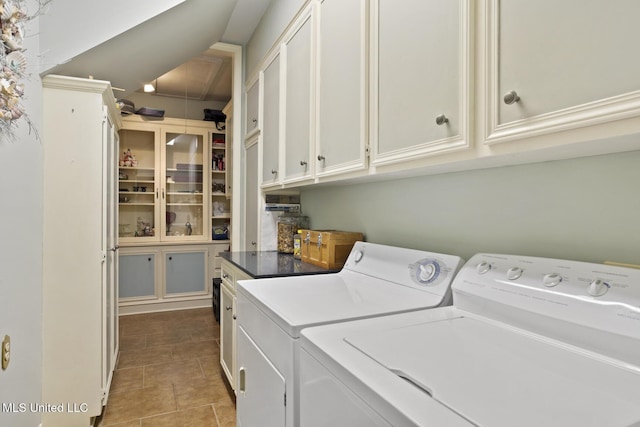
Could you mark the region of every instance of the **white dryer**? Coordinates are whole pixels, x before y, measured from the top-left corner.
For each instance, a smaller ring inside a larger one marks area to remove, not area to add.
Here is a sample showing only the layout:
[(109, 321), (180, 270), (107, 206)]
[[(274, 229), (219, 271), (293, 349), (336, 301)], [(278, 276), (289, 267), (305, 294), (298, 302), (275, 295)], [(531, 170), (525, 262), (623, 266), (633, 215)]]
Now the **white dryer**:
[(482, 426), (497, 427), (528, 426), (597, 427), (640, 426), (640, 270), (562, 260), (503, 255), (477, 254), (461, 269), (453, 283), (453, 306), (306, 329), (302, 333), (300, 355), (300, 427), (326, 426)]
[(238, 282), (237, 297), (237, 365), (238, 369), (237, 410), (237, 426), (242, 427), (260, 427), (299, 426), (297, 389), (298, 343), (301, 330), (307, 327), (435, 307), (451, 303), (450, 284), (463, 262), (460, 257), (362, 242), (356, 242), (342, 270), (337, 273), (312, 276), (263, 279)]

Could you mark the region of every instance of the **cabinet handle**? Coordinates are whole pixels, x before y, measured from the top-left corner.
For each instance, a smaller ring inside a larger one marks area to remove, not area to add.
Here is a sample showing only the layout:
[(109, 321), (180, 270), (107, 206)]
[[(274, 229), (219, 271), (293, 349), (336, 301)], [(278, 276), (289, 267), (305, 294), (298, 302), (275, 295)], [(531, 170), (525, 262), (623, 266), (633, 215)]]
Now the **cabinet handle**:
[(325, 157), (321, 155), (318, 155), (317, 157), (318, 161), (324, 161), (325, 159)]
[(449, 122), (449, 119), (443, 114), (436, 116), (436, 124), (439, 126)]
[(160, 198), (159, 197), (159, 193), (157, 187), (155, 192), (156, 194), (156, 199)]
[(277, 170), (273, 169), (272, 168), (271, 172), (274, 176), (275, 175), (277, 174)]
[(162, 189), (162, 198), (164, 201), (165, 197), (165, 191), (166, 190)]
[(301, 166), (305, 166), (306, 167), (308, 163), (306, 162), (308, 161), (301, 160), (300, 163)]
[(245, 391), (245, 382), (246, 384), (245, 377), (246, 377), (245, 368), (243, 367), (242, 366), (239, 370), (239, 382), (238, 387), (240, 392), (244, 393)]
[(510, 105), (516, 103), (520, 100), (520, 98), (515, 90), (511, 90), (504, 95), (504, 100), (505, 104)]
[(232, 309), (232, 308), (233, 307), (228, 305), (224, 308), (228, 311)]

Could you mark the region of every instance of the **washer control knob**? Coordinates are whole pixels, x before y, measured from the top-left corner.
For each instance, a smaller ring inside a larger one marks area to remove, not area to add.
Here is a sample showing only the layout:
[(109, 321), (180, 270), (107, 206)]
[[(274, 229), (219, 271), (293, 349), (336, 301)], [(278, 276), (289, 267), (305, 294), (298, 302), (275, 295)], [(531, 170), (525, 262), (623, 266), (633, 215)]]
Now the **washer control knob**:
[(556, 286), (562, 281), (562, 277), (559, 274), (555, 273), (548, 273), (550, 274), (545, 274), (543, 277), (543, 285), (547, 287), (552, 287)]
[(523, 272), (522, 268), (518, 267), (511, 267), (507, 272), (507, 279), (510, 280), (516, 280), (522, 276)]
[(600, 279), (595, 279), (589, 284), (588, 288), (588, 292), (591, 296), (598, 297), (604, 295), (608, 290), (610, 286), (609, 284)]
[(484, 274), (491, 270), (492, 267), (491, 264), (485, 261), (482, 262), (476, 265), (476, 269), (479, 274)]

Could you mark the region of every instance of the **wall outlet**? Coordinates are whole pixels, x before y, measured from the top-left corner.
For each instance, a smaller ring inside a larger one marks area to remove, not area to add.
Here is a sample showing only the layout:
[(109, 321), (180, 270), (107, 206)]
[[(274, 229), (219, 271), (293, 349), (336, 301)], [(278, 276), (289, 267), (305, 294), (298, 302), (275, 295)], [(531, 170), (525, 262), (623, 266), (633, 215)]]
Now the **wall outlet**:
[(6, 370), (9, 364), (10, 360), (10, 337), (7, 335), (5, 335), (2, 342), (1, 353), (1, 358), (2, 370)]

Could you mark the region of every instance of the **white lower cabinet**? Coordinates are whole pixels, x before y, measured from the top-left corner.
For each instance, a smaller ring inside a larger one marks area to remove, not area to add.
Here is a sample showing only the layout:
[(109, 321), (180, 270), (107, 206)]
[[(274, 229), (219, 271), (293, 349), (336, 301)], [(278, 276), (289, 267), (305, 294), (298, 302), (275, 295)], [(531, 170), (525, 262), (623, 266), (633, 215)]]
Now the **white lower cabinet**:
[(238, 354), (237, 367), (238, 365), (237, 398), (238, 413), (237, 422), (238, 426), (285, 426), (285, 401), (286, 391), (285, 378), (258, 347), (242, 327), (237, 327), (238, 334), (237, 338)]
[(190, 295), (195, 294), (206, 294), (208, 291), (208, 283), (206, 276), (207, 271), (206, 264), (208, 253), (208, 249), (203, 250), (195, 250), (165, 251), (163, 260), (164, 264), (164, 276), (165, 282), (164, 291), (166, 296)]
[(228, 248), (228, 243), (217, 244), (162, 246), (121, 247), (119, 257), (119, 304), (121, 314), (129, 314), (165, 310), (204, 307), (212, 306), (213, 278), (219, 276), (220, 260), (217, 256), (219, 252)]
[(235, 335), (235, 326), (236, 298), (231, 288), (223, 281), (221, 288), (220, 342), (220, 360), (222, 368), (232, 388), (236, 389), (235, 379), (234, 375), (235, 369), (236, 340)]
[(157, 265), (158, 265), (159, 252), (155, 250), (129, 253), (123, 248), (121, 251), (119, 259), (119, 297), (121, 301), (134, 298), (155, 298), (156, 290)]
[(222, 282), (220, 295), (221, 293), (220, 338), (220, 361), (222, 369), (232, 389), (237, 392), (236, 361), (237, 348), (236, 323), (236, 284), (238, 280), (248, 280), (253, 278), (237, 268), (229, 262), (223, 259), (221, 267), (221, 276)]

